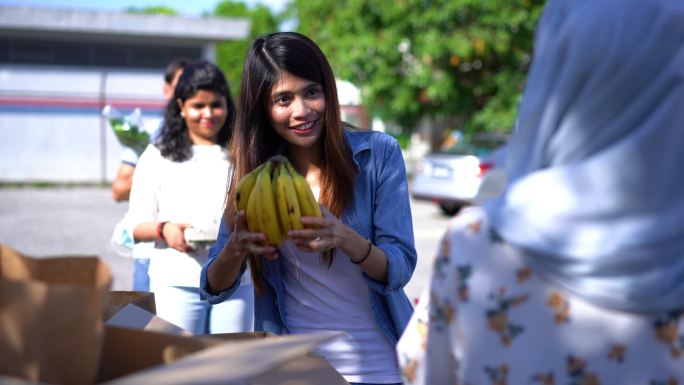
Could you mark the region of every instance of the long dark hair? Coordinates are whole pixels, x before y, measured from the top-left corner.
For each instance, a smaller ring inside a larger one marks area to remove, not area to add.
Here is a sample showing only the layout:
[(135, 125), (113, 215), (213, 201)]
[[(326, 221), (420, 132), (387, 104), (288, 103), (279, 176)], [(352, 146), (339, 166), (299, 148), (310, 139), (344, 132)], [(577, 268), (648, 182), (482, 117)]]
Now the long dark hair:
[(233, 198), (235, 186), (241, 178), (276, 153), (284, 141), (272, 128), (268, 118), (270, 113), (268, 109), (271, 90), (279, 79), (282, 72), (287, 72), (295, 76), (318, 83), (322, 86), (326, 101), (324, 124), (321, 140), (323, 141), (322, 152), (321, 194), (320, 201), (335, 215), (340, 217), (348, 203), (352, 200), (354, 179), (357, 171), (344, 135), (344, 126), (340, 119), (340, 110), (334, 74), (328, 61), (318, 46), (306, 36), (292, 32), (280, 32), (256, 38), (249, 47), (245, 60), (239, 100), (238, 114), (231, 151), (235, 156), (236, 165), (229, 192), (229, 199)]
[[(233, 140), (231, 142), (231, 152), (235, 158), (235, 166), (229, 188), (228, 202), (234, 201), (235, 187), (240, 179), (270, 157), (276, 154), (284, 141), (273, 129), (269, 121), (269, 101), (272, 88), (278, 81), (282, 72), (287, 72), (297, 77), (320, 84), (324, 93), (326, 104), (324, 116), (324, 127), (321, 138), (321, 153), (320, 200), (336, 217), (341, 217), (345, 208), (353, 199), (354, 182), (357, 171), (352, 155), (344, 135), (344, 127), (340, 117), (340, 110), (335, 79), (332, 69), (327, 59), (315, 42), (303, 35), (291, 32), (283, 32), (266, 35), (255, 39), (250, 46), (245, 59), (239, 101), (238, 113)], [(253, 256), (250, 259), (254, 281), (258, 293), (263, 285), (261, 278), (261, 268), (259, 259)], [(228, 219), (233, 217), (235, 209), (232, 205), (227, 205)], [(324, 258), (330, 265), (332, 258), (327, 252)]]
[(229, 86), (222, 71), (215, 65), (207, 61), (199, 61), (186, 65), (179, 79), (174, 92), (174, 97), (168, 101), (165, 111), (164, 122), (158, 139), (155, 144), (163, 157), (179, 162), (190, 159), (192, 155), (192, 144), (185, 121), (180, 115), (181, 109), (178, 101), (184, 102), (195, 95), (199, 90), (203, 90), (215, 92), (225, 98), (227, 107), (227, 118), (217, 137), (217, 144), (223, 147), (227, 146), (232, 135), (236, 112), (235, 105), (230, 94)]

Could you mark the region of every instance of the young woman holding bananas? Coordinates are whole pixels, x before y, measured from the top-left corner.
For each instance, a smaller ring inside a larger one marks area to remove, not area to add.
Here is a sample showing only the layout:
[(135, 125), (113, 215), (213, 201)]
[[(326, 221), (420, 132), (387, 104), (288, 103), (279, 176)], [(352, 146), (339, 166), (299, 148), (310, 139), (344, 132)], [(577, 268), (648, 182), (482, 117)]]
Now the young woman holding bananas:
[[(416, 260), (407, 182), (402, 154), (396, 140), (383, 133), (357, 130), (341, 122), (335, 79), (329, 63), (317, 45), (305, 36), (294, 33), (275, 33), (255, 40), (250, 46), (245, 60), (236, 125), (231, 147), (236, 163), (218, 238), (202, 271), (200, 289), (204, 298), (213, 303), (218, 303), (232, 296), (249, 261), (256, 290), (255, 303), (255, 329), (279, 334), (315, 332), (329, 330), (346, 332), (344, 337), (318, 350), (351, 384), (397, 384), (401, 382), (395, 352), (395, 345), (412, 313), (412, 306), (403, 290), (415, 268)], [(303, 229), (288, 231), (285, 240), (277, 247), (267, 244), (265, 234), (249, 232), (244, 210), (238, 211), (234, 205), (236, 188), (241, 178), (278, 153), (287, 157), (297, 172), (303, 175), (317, 197), (323, 216), (302, 216)]]

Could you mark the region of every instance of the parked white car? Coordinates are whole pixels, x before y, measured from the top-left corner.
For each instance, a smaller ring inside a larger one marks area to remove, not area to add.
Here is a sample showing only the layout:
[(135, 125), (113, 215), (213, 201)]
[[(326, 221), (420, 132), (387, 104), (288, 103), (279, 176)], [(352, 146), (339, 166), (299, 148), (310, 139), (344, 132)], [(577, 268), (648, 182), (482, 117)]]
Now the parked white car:
[(411, 193), (414, 199), (435, 201), (446, 215), (453, 215), (459, 211), (462, 206), (473, 204), (481, 204), (501, 194), (506, 184), (506, 173), (503, 166), (505, 157), (507, 137), (502, 135), (486, 134), (475, 135), (469, 140), (461, 140), (445, 150), (430, 153), (417, 163), (414, 174)]

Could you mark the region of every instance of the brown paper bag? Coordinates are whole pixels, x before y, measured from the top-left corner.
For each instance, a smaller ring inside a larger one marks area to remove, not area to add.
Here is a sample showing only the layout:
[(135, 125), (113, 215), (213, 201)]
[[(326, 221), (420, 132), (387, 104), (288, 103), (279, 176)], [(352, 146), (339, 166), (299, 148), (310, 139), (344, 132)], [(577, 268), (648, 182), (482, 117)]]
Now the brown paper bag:
[(108, 266), (95, 257), (64, 257), (37, 259), (22, 255), (6, 246), (0, 244), (0, 374), (24, 378), (29, 380), (58, 384), (92, 384), (96, 380), (104, 331), (103, 315), (112, 281), (111, 271)]

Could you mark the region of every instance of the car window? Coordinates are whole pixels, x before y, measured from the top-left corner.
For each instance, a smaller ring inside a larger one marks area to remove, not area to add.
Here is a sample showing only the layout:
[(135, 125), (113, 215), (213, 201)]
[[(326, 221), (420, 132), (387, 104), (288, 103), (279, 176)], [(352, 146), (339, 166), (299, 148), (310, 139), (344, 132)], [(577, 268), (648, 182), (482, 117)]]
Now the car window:
[(482, 137), (476, 137), (469, 139), (459, 141), (446, 149), (439, 151), (441, 153), (459, 155), (470, 155), (483, 156), (487, 154), (492, 150), (497, 148), (505, 144), (507, 138), (490, 136)]
[(471, 155), (475, 153), (476, 149), (469, 143), (465, 141), (460, 141), (443, 150), (439, 151), (439, 152), (443, 153), (459, 155)]

